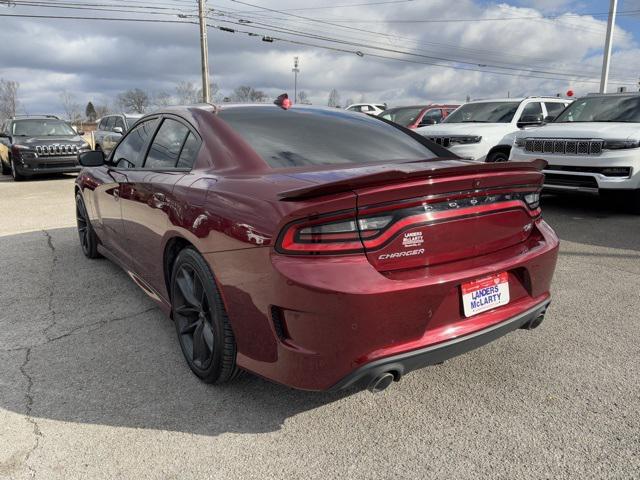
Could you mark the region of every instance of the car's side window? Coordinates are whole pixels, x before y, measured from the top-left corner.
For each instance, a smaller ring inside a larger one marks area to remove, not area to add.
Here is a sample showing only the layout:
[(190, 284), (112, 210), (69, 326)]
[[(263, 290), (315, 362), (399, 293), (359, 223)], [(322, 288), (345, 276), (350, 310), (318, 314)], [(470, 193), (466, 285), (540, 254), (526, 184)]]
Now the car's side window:
[(125, 125), (123, 120), (122, 117), (118, 116), (115, 118), (114, 128), (116, 127), (120, 127), (124, 133), (125, 130)]
[(547, 111), (548, 115), (553, 116), (557, 116), (564, 110), (565, 106), (565, 103), (547, 102), (545, 104)]
[(117, 146), (111, 158), (111, 163), (118, 168), (141, 168), (143, 159), (143, 149), (147, 143), (149, 136), (153, 133), (156, 123), (156, 119), (151, 119), (140, 124), (132, 130), (126, 136)]
[(421, 122), (421, 123), (425, 123), (426, 120), (431, 119), (438, 123), (442, 120), (442, 111), (439, 109), (432, 109), (425, 113)]
[(112, 131), (115, 123), (115, 117), (111, 116), (106, 118), (108, 119), (107, 120), (104, 129), (108, 131)]
[(182, 149), (177, 165), (178, 168), (192, 168), (197, 156), (201, 143), (199, 139), (192, 133), (189, 133), (187, 138)]
[(102, 118), (99, 123), (97, 127), (97, 130), (103, 130), (106, 123), (106, 118)]
[(189, 129), (183, 124), (175, 120), (167, 118), (163, 122), (158, 131), (150, 147), (144, 167), (152, 169), (171, 169), (176, 167), (182, 148), (189, 133)]
[(536, 115), (540, 117), (543, 115), (542, 106), (540, 102), (532, 102), (527, 104), (524, 108), (520, 118), (522, 119), (526, 116), (531, 116)]

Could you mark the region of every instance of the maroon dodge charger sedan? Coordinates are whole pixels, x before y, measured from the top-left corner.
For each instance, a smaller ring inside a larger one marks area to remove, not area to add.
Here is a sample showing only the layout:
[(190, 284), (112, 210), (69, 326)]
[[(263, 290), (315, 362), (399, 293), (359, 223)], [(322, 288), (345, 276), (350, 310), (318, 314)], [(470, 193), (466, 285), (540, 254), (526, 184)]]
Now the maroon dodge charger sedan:
[(461, 159), (407, 129), (386, 120), (333, 109), (280, 105), (239, 105), (179, 107), (142, 117), (106, 158), (101, 151), (80, 154), (82, 169), (76, 184), (78, 230), (83, 251), (89, 259), (102, 255), (116, 262), (174, 320), (180, 345), (191, 370), (206, 383), (223, 383), (243, 369), (298, 389), (321, 390), (356, 387), (379, 391), (412, 370), (437, 363), (480, 346), (518, 328), (532, 329), (540, 324), (550, 300), (549, 291), (558, 253), (558, 238), (542, 218), (539, 204), (544, 162), (476, 163)]

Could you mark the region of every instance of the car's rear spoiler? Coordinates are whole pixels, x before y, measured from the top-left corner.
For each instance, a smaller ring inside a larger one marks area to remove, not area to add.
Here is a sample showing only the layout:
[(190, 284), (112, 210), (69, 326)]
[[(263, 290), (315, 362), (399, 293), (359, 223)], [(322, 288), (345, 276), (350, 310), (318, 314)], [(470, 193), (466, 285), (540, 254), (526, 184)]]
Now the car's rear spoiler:
[[(445, 176), (466, 175), (491, 171), (520, 171), (524, 170), (535, 171), (542, 171), (548, 163), (540, 158), (529, 162), (516, 162), (482, 163), (459, 160), (436, 161), (386, 164), (339, 171), (332, 170), (330, 175), (323, 175), (322, 171), (311, 174), (304, 174), (305, 180), (316, 181), (317, 183), (307, 187), (281, 192), (278, 195), (282, 201), (289, 201), (302, 200), (320, 196), (348, 191), (353, 189), (418, 178), (432, 178)], [(327, 182), (326, 177), (333, 178)]]

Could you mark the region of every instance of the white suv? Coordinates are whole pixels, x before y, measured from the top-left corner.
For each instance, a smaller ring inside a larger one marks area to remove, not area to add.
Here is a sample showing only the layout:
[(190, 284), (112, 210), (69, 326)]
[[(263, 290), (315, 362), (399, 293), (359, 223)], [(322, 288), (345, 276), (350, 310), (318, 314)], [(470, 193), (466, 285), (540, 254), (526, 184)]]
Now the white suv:
[(618, 192), (630, 194), (636, 207), (640, 211), (640, 93), (627, 94), (594, 94), (578, 99), (551, 123), (535, 130), (517, 133), (509, 160), (527, 160), (542, 158), (548, 162), (545, 172), (545, 189), (554, 190), (612, 193)]
[(556, 97), (528, 97), (519, 99), (505, 99), (474, 101), (465, 104), (452, 113), (441, 124), (418, 128), (416, 132), (439, 144), (461, 157), (479, 161), (495, 162), (508, 160), (513, 140), (513, 133), (528, 127), (539, 126), (558, 115), (571, 101)]
[(377, 104), (361, 103), (356, 104), (352, 104), (346, 107), (345, 110), (366, 113), (372, 115), (378, 115), (388, 108), (386, 104)]

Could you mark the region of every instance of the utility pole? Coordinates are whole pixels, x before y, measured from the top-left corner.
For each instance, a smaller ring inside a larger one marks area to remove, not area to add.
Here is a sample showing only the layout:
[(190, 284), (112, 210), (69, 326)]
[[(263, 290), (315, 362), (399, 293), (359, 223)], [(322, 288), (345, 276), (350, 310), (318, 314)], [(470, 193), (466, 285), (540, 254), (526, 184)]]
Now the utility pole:
[(299, 67), (298, 69), (299, 63), (299, 57), (295, 56), (294, 59), (294, 69), (293, 67), (292, 71), (294, 74), (294, 104), (297, 103), (297, 76), (300, 71)]
[(615, 24), (615, 20), (617, 9), (617, 0), (611, 0), (610, 5), (607, 29), (602, 70), (602, 73), (600, 87), (600, 93), (606, 93), (608, 84), (609, 71), (610, 65), (610, 59), (612, 48), (612, 43)]
[(208, 55), (207, 30), (206, 15), (206, 0), (198, 0), (199, 12), (200, 37), (201, 55), (202, 79), (202, 101), (205, 103), (210, 103), (210, 89), (209, 78)]

